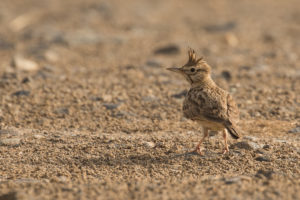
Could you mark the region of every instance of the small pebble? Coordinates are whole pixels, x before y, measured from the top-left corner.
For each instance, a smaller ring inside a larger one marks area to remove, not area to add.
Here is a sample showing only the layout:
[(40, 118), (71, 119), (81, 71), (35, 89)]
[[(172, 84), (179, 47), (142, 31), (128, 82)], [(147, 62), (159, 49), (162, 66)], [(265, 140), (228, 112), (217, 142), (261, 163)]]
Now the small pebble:
[(3, 135), (8, 135), (15, 136), (20, 135), (22, 134), (18, 131), (13, 129), (4, 129), (0, 130), (0, 136)]
[(228, 45), (232, 47), (236, 47), (238, 45), (239, 41), (236, 35), (232, 33), (229, 33), (225, 35), (225, 39)]
[(0, 142), (1, 145), (10, 146), (19, 146), (21, 142), (21, 139), (19, 138), (4, 138), (6, 139), (1, 139)]
[(271, 178), (274, 173), (274, 172), (269, 170), (265, 170), (259, 169), (261, 170), (258, 170), (255, 176), (259, 178), (261, 178), (265, 177), (269, 179)]
[(180, 51), (179, 47), (177, 45), (171, 44), (166, 46), (158, 48), (154, 51), (154, 54), (172, 55), (178, 54)]
[(254, 142), (248, 141), (243, 141), (236, 143), (231, 146), (236, 147), (242, 149), (251, 150), (255, 150), (263, 147), (262, 146), (262, 145), (259, 144)]
[(255, 158), (255, 160), (259, 161), (263, 162), (261, 161), (269, 162), (272, 160), (267, 156), (259, 156)]
[(103, 99), (103, 101), (107, 102), (111, 102), (113, 98), (112, 99), (112, 95), (107, 94), (103, 95), (102, 97), (99, 97)]
[(13, 58), (12, 62), (12, 66), (19, 70), (28, 71), (34, 71), (38, 69), (39, 69), (39, 67), (37, 63), (31, 60), (25, 58), (19, 55), (17, 55)]
[(145, 147), (150, 148), (154, 148), (155, 147), (155, 143), (151, 142), (145, 142), (144, 145)]
[(37, 134), (35, 135), (34, 136), (35, 139), (40, 139), (44, 138), (44, 136), (39, 134)]
[(228, 23), (220, 24), (208, 25), (204, 26), (204, 29), (208, 32), (222, 32), (229, 31), (235, 28), (236, 27), (236, 23), (234, 22), (226, 22)]
[(288, 131), (288, 133), (300, 133), (300, 126), (298, 126)]
[(170, 96), (178, 99), (183, 98), (186, 96), (187, 92), (187, 90), (185, 90), (181, 91), (180, 93), (177, 93)]
[(223, 70), (221, 74), (223, 78), (227, 81), (230, 81), (232, 78), (231, 73), (227, 70)]
[(111, 110), (116, 109), (119, 105), (120, 104), (107, 103), (103, 103), (103, 105), (106, 109)]
[(12, 94), (12, 96), (29, 96), (30, 92), (26, 90), (21, 90), (19, 91), (18, 91)]

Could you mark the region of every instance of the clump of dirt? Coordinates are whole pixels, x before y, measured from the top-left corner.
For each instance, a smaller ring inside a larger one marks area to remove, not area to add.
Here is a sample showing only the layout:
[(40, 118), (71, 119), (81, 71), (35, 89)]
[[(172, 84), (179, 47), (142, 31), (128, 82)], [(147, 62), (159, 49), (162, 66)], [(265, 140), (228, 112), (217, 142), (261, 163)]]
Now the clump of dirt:
[[(298, 199), (300, 195), (300, 121), (300, 78), (299, 63), (300, 19), (298, 2), (294, 0), (275, 2), (270, 0), (237, 2), (233, 1), (137, 1), (105, 1), (87, 0), (61, 1), (57, 0), (49, 1), (24, 0), (4, 2), (0, 9), (0, 129), (0, 199), (198, 199)], [(230, 140), (230, 153), (224, 156), (220, 153), (223, 146), (221, 135), (212, 134), (204, 144), (204, 157), (189, 153), (195, 146), (203, 134), (199, 125), (182, 117), (181, 105), (189, 85), (180, 77), (167, 71), (165, 67), (178, 66), (186, 62), (188, 46), (194, 48), (198, 54), (202, 55), (212, 67), (214, 81), (233, 95), (240, 109), (243, 138), (239, 140)]]

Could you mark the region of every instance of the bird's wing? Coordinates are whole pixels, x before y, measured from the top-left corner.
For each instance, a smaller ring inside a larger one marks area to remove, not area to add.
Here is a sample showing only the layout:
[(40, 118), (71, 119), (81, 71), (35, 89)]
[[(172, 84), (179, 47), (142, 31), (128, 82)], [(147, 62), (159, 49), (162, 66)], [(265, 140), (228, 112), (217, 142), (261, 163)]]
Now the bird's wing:
[(219, 123), (223, 123), (227, 121), (228, 120), (227, 111), (226, 96), (223, 98), (217, 95), (212, 95), (207, 93), (207, 91), (197, 91), (199, 92), (194, 92), (188, 97), (190, 102), (192, 102), (197, 109), (199, 117), (205, 118), (205, 119)]
[(199, 92), (197, 92), (190, 96), (190, 100), (196, 105), (194, 106), (198, 108), (198, 114), (207, 119), (208, 120), (220, 123), (227, 124), (234, 124), (238, 121), (239, 117), (239, 113), (238, 108), (234, 100), (230, 94), (222, 95), (220, 96), (216, 95), (209, 95), (207, 94), (203, 91)]
[(228, 120), (231, 122), (237, 123), (239, 120), (239, 111), (237, 106), (234, 100), (230, 94), (228, 94), (227, 97), (227, 112)]

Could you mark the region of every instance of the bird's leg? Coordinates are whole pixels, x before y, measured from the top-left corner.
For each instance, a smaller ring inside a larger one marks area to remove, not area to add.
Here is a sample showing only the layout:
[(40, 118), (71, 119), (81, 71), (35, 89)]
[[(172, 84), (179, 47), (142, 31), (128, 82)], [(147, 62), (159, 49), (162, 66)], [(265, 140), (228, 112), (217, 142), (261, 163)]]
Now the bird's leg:
[(208, 135), (208, 129), (207, 128), (203, 128), (204, 132), (204, 136), (202, 138), (199, 142), (194, 151), (195, 152), (196, 152), (201, 155), (203, 155), (203, 153), (201, 151), (200, 147), (204, 140)]
[(223, 131), (224, 144), (224, 148), (222, 154), (225, 154), (229, 152), (229, 150), (227, 142), (227, 132), (225, 128)]

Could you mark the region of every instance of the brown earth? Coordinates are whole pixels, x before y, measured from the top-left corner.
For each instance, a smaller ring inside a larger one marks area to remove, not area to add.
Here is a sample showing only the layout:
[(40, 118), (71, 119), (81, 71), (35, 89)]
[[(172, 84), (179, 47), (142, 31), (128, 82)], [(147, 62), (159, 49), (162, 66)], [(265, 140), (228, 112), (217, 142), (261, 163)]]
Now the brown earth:
[[(298, 0), (223, 1), (141, 0), (112, 0), (108, 1), (84, 0), (61, 1), (57, 0), (11, 0), (0, 2), (0, 129), (0, 199), (199, 199), (300, 199), (300, 9)], [(222, 136), (214, 133), (205, 143), (205, 156), (188, 154), (202, 135), (200, 126), (182, 117), (181, 106), (188, 84), (180, 77), (164, 69), (168, 66), (178, 66), (186, 62), (188, 46), (194, 48), (213, 68), (213, 78), (222, 87), (231, 92), (238, 104), (241, 114), (241, 124), (244, 137), (237, 141), (230, 139), (230, 154), (221, 155)]]

